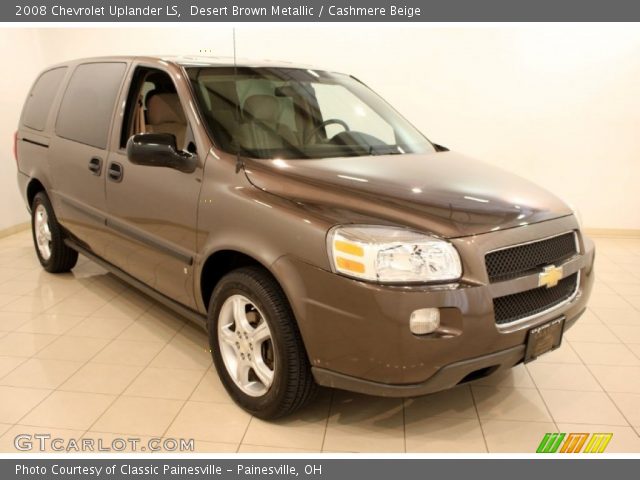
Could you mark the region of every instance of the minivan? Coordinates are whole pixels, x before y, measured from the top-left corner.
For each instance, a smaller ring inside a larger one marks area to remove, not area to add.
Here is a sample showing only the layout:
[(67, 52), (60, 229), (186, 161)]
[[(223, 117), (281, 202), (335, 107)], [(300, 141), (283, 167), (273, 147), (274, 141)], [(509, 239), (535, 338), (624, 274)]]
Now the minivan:
[(113, 57), (77, 60), (50, 67), (37, 78), (26, 100), (15, 141), (19, 186), (31, 214), (35, 251), (44, 269), (53, 274), (72, 270), (80, 253), (206, 330), (215, 367), (228, 393), (243, 408), (262, 419), (287, 415), (309, 402), (320, 385), (380, 396), (409, 397), (439, 391), (530, 361), (560, 346), (563, 334), (585, 310), (593, 283), (594, 244), (582, 232), (575, 212), (558, 197), (520, 177), (434, 144), (357, 78), (350, 75), (290, 64), (205, 58)]

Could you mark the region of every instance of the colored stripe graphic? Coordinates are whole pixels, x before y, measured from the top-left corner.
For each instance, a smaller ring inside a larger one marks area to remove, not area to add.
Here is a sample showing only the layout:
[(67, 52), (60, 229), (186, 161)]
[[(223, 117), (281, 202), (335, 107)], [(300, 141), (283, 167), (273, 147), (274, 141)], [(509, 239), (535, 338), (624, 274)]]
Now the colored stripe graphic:
[(613, 435), (612, 433), (594, 433), (591, 438), (589, 442), (585, 448), (583, 453), (603, 453), (610, 441)]
[(562, 447), (559, 453), (580, 453), (583, 446), (589, 436), (589, 433), (570, 433), (567, 438)]
[[(536, 453), (603, 453), (613, 437), (613, 433), (595, 433), (591, 434), (587, 433), (546, 433), (538, 446)], [(585, 442), (587, 446), (583, 449)]]
[(556, 453), (561, 443), (565, 436), (565, 433), (546, 433), (543, 438), (538, 447), (535, 453)]

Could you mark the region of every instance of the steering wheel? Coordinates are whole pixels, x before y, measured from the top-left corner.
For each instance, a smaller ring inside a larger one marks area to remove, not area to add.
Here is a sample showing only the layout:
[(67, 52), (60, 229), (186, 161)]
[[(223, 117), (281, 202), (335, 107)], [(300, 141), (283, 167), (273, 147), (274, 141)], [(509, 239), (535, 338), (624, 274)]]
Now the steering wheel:
[(327, 126), (333, 124), (337, 124), (342, 126), (346, 131), (350, 131), (348, 124), (344, 121), (339, 119), (331, 118), (333, 119), (328, 119), (324, 121), (315, 127), (309, 132), (305, 135), (303, 144), (306, 144), (318, 131)]

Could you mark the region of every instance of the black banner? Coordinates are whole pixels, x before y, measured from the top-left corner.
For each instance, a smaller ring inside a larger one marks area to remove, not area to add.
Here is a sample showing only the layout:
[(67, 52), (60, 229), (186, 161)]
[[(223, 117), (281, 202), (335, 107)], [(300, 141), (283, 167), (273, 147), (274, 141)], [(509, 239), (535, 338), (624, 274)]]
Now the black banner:
[(560, 478), (587, 480), (600, 480), (612, 475), (621, 478), (634, 478), (640, 466), (639, 460), (547, 458), (538, 460), (530, 459), (323, 459), (263, 459), (239, 458), (235, 460), (223, 459), (182, 459), (178, 460), (140, 459), (56, 459), (0, 460), (0, 479), (87, 479), (120, 480), (135, 478), (164, 480), (175, 479), (205, 479), (217, 478), (221, 480), (298, 478), (309, 479), (361, 479), (374, 480), (436, 478), (448, 479), (479, 478), (533, 480)]
[(640, 21), (640, 3), (627, 0), (540, 0), (533, 2), (506, 0), (285, 0), (95, 0), (89, 2), (84, 0), (18, 0), (0, 3), (0, 21), (5, 22), (461, 22), (480, 21), (487, 22), (612, 21)]

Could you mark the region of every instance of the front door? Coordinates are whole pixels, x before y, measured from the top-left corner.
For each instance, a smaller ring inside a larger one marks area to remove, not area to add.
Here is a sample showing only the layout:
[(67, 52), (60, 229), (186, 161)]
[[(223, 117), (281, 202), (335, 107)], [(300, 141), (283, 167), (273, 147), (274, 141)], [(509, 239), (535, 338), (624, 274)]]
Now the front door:
[(123, 92), (124, 111), (119, 134), (114, 130), (117, 143), (108, 158), (106, 169), (107, 226), (113, 241), (106, 247), (105, 259), (157, 291), (191, 308), (195, 308), (193, 273), (193, 264), (196, 248), (196, 228), (198, 201), (202, 177), (204, 152), (194, 173), (185, 173), (170, 168), (135, 165), (127, 159), (126, 144), (130, 136), (137, 133), (169, 133), (175, 136), (178, 148), (198, 153), (184, 106), (189, 103), (181, 98), (169, 73), (157, 68), (137, 66), (131, 73), (127, 91)]

